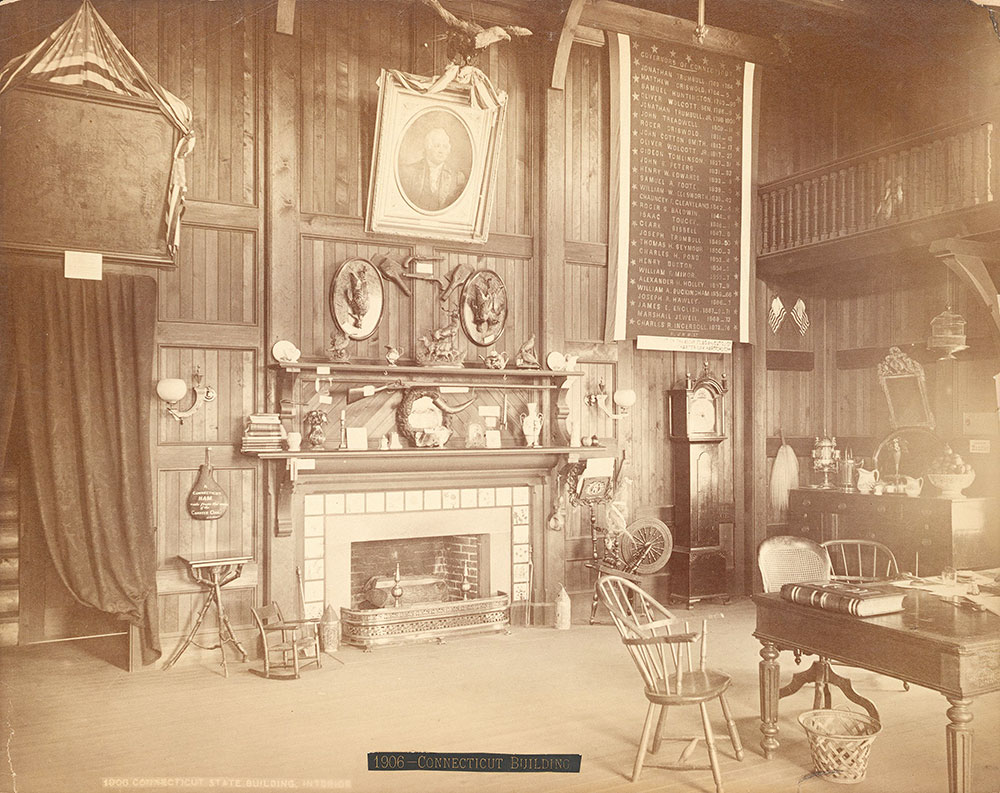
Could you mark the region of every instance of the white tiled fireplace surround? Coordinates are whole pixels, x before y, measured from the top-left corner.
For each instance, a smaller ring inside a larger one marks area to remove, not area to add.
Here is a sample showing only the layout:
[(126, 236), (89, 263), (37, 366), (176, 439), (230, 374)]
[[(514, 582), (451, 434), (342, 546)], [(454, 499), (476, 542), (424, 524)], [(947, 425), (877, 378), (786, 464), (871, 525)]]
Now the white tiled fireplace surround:
[(320, 616), (328, 603), (337, 609), (351, 606), (351, 543), (377, 540), (476, 534), (484, 535), (488, 546), (490, 592), (480, 593), (484, 598), (499, 591), (510, 593), (512, 602), (529, 600), (529, 579), (531, 507), (531, 488), (527, 486), (502, 486), (498, 487), (369, 490), (364, 492), (326, 492), (305, 494), (303, 506), (304, 579), (305, 607), (308, 616)]

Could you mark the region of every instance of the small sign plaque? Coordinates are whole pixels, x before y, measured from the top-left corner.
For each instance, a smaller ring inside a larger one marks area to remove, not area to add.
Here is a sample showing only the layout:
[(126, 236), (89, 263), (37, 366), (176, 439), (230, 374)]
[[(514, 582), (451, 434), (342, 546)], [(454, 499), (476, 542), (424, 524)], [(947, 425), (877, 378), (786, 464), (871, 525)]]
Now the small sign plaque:
[(228, 497), (225, 491), (218, 485), (213, 476), (213, 468), (210, 462), (210, 451), (206, 447), (206, 455), (205, 462), (199, 469), (198, 477), (187, 499), (187, 507), (189, 515), (196, 520), (217, 520), (223, 516), (228, 508)]

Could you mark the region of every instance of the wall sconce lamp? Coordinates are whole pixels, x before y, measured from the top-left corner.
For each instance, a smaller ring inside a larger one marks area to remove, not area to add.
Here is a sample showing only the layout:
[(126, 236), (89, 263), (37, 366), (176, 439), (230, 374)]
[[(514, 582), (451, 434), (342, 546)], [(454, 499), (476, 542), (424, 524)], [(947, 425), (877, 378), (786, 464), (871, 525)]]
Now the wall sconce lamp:
[(204, 402), (212, 402), (216, 397), (216, 393), (212, 387), (200, 385), (201, 375), (200, 370), (196, 369), (193, 375), (195, 398), (194, 403), (186, 410), (177, 410), (174, 406), (188, 393), (188, 384), (181, 378), (165, 378), (158, 381), (156, 388), (157, 396), (167, 404), (167, 412), (176, 420), (182, 424), (184, 419), (195, 413)]
[(586, 403), (590, 406), (595, 406), (602, 410), (611, 420), (617, 420), (627, 416), (629, 410), (637, 401), (636, 392), (630, 389), (621, 389), (614, 391), (613, 402), (621, 411), (617, 414), (612, 412), (608, 405), (608, 396), (604, 381), (600, 380), (597, 392), (588, 394), (585, 399)]

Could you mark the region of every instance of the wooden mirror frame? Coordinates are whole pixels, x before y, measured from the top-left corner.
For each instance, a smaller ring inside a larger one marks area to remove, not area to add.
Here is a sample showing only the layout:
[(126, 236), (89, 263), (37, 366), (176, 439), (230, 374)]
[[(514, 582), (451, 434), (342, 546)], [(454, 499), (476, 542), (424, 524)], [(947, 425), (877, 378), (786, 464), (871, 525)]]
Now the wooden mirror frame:
[(890, 427), (894, 430), (902, 428), (922, 427), (933, 430), (935, 426), (935, 420), (928, 400), (925, 375), (922, 366), (904, 353), (897, 347), (891, 347), (885, 359), (879, 363), (877, 369), (878, 379), (887, 401)]

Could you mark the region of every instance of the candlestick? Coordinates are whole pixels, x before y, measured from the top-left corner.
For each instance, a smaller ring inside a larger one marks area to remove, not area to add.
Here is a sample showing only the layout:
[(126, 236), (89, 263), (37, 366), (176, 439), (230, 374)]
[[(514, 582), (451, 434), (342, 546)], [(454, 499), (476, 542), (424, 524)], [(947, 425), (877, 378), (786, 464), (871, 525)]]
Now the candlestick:
[(340, 442), (339, 449), (343, 450), (347, 448), (347, 438), (346, 415), (346, 410), (341, 410), (340, 429)]
[(394, 607), (399, 607), (399, 601), (403, 593), (403, 590), (400, 584), (400, 570), (398, 562), (396, 566), (394, 578), (394, 585), (390, 591), (390, 593), (394, 599)]

